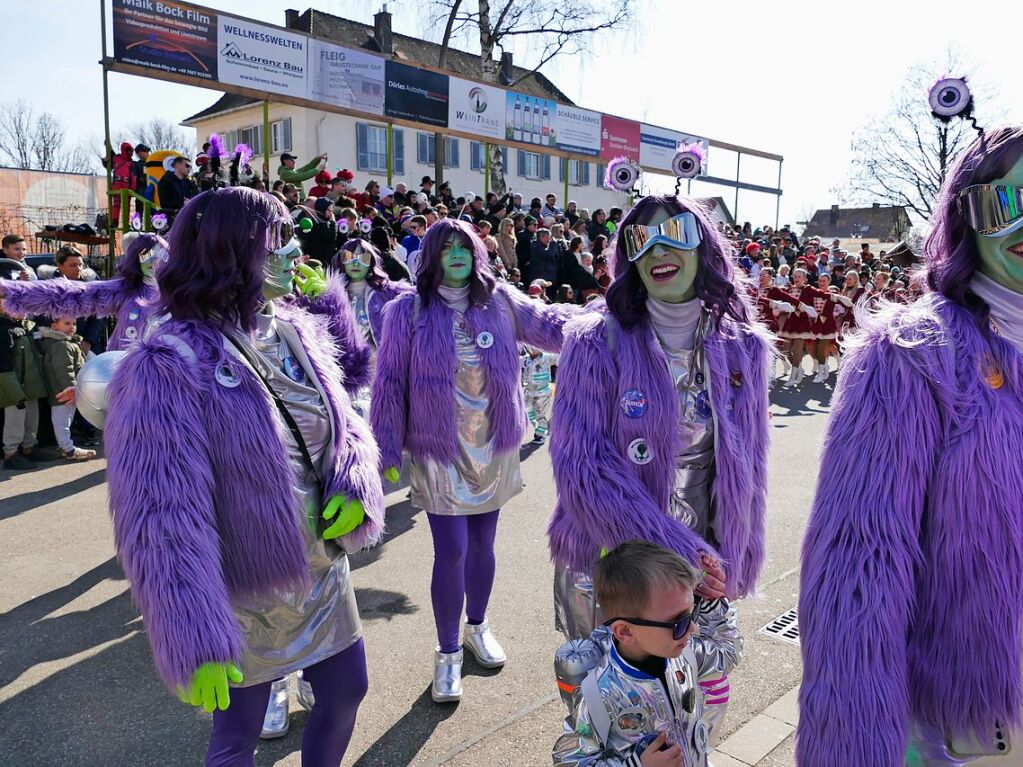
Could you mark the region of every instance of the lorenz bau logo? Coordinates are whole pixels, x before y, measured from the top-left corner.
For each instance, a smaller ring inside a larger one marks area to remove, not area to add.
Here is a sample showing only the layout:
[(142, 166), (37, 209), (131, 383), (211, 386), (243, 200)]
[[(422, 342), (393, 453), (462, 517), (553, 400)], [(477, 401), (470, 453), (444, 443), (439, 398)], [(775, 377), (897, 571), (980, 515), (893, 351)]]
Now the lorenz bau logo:
[(286, 61), (280, 61), (262, 56), (256, 56), (248, 54), (234, 41), (226, 42), (220, 52), (220, 54), (223, 58), (246, 62), (283, 71), (298, 73), (302, 73), (302, 66)]
[(468, 92), (468, 97), (473, 111), (480, 115), (486, 111), (488, 104), (486, 92), (481, 87), (474, 87)]

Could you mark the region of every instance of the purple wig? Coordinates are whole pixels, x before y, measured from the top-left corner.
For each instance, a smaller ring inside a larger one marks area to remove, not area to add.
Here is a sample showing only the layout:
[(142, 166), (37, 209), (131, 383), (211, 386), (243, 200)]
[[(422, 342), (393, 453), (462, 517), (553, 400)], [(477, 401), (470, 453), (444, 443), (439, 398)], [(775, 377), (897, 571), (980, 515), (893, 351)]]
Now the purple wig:
[(372, 262), (367, 276), (366, 281), (373, 289), (380, 289), (389, 279), (383, 270), (381, 253), (373, 244), (360, 238), (352, 238), (345, 242), (335, 257), (334, 268), (347, 279), (347, 275), (344, 271), (344, 267), (340, 256), (341, 252), (355, 252), (358, 247), (371, 254)]
[(116, 266), (116, 274), (124, 280), (126, 284), (134, 288), (138, 287), (144, 282), (144, 276), (140, 261), (141, 257), (158, 244), (167, 250), (168, 244), (164, 238), (156, 234), (147, 232), (138, 234), (126, 247)]
[(958, 194), (969, 186), (986, 183), (1006, 175), (1023, 156), (1023, 127), (1002, 127), (986, 133), (985, 143), (978, 137), (959, 157), (949, 172), (939, 193), (935, 214), (932, 220), (933, 228), (925, 243), (924, 252), (927, 263), (926, 280), (931, 289), (969, 309), (981, 320), (986, 316), (986, 305), (971, 295), (967, 295), (969, 284), (979, 260), (973, 234), (959, 206)]
[(264, 302), (263, 290), (269, 253), (281, 246), (288, 235), (284, 230), (291, 227), (291, 219), (285, 206), (274, 197), (243, 187), (227, 187), (204, 192), (191, 199), (177, 215), (169, 236), (169, 259), (160, 271), (161, 311), (170, 313), (176, 319), (215, 319), (225, 328), (238, 324), (247, 332), (254, 330), (254, 319)]
[(479, 307), (488, 305), (496, 283), (489, 265), (488, 255), (484, 244), (470, 224), (450, 218), (439, 220), (430, 226), (422, 242), (416, 277), (416, 286), (424, 305), (428, 305), (429, 301), (436, 293), (443, 280), (443, 268), (441, 262), (441, 253), (445, 245), (453, 235), (459, 238), (464, 245), (473, 252), (473, 267), (469, 277), (469, 296), (470, 304)]
[[(670, 195), (644, 197), (628, 213), (620, 223), (618, 231), (623, 227), (636, 224), (646, 224), (655, 219), (659, 209), (665, 209), (671, 217), (688, 211), (696, 217), (701, 236), (701, 243), (698, 248), (699, 267), (695, 280), (695, 290), (715, 321), (727, 314), (739, 322), (749, 323), (748, 308), (737, 286), (740, 280), (733, 267), (728, 244), (710, 223), (702, 206), (694, 200)], [(612, 260), (613, 281), (607, 291), (606, 302), (609, 311), (625, 327), (632, 327), (643, 321), (648, 315), (646, 304), (647, 293), (635, 262), (628, 261), (623, 243), (615, 236)]]

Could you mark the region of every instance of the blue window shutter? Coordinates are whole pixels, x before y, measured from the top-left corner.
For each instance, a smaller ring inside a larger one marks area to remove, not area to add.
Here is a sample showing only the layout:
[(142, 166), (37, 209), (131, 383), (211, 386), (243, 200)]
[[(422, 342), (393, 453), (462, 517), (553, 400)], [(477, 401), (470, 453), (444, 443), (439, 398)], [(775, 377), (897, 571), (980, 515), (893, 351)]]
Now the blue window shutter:
[(398, 128), (394, 128), (392, 137), (393, 159), (393, 170), (395, 174), (403, 175), (405, 171), (404, 154), (404, 131)]
[(460, 167), (460, 159), (459, 155), (460, 149), (460, 141), (454, 138), (453, 143), (453, 160), (452, 167), (456, 168)]
[(565, 160), (560, 157), (557, 160), (559, 171), (558, 177), (560, 182), (565, 182)]
[(368, 134), (367, 125), (363, 123), (357, 123), (357, 169), (361, 171), (369, 170), (370, 163), (368, 147)]
[(543, 170), (542, 175), (545, 180), (551, 180), (551, 156), (544, 154), (543, 157)]
[(526, 174), (525, 165), (525, 154), (524, 150), (517, 150), (517, 174), (520, 178), (524, 178)]
[(583, 163), (583, 177), (581, 181), (581, 185), (589, 185), (590, 181), (590, 162)]
[(480, 159), (480, 150), (481, 144), (477, 142), (470, 142), (470, 170), (479, 170), (482, 166)]
[(428, 150), (426, 140), (426, 135), (420, 132), (417, 135), (417, 164), (428, 164), (427, 155)]
[(596, 163), (596, 177), (594, 180), (594, 184), (599, 187), (603, 185), (604, 178), (606, 171), (604, 164)]
[(455, 168), (459, 168), (459, 143), (457, 139), (454, 139), (445, 137), (446, 160), (445, 167)]

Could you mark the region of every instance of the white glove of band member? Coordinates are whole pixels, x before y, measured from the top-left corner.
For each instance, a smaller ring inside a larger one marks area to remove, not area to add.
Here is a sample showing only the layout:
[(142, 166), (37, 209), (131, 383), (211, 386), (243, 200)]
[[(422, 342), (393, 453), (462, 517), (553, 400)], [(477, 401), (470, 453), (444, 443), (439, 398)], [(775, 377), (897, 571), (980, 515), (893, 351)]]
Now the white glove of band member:
[(792, 313), (796, 311), (796, 308), (790, 303), (783, 301), (771, 300), (770, 305), (772, 309), (782, 312), (788, 313)]
[(804, 304), (800, 303), (799, 308), (810, 317), (815, 319), (817, 316), (817, 312), (814, 307)]

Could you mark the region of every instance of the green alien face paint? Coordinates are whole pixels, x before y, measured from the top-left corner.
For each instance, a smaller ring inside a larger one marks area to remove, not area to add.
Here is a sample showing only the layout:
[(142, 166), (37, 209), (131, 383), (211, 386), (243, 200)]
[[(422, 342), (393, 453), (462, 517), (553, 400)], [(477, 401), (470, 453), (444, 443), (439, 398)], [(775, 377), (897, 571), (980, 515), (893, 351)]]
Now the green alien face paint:
[(441, 262), (444, 273), (443, 284), (448, 287), (459, 288), (464, 287), (468, 284), (473, 265), (473, 252), (464, 245), (458, 236), (453, 235), (446, 243), (441, 253)]
[[(972, 233), (980, 258), (978, 270), (1003, 286), (1018, 293), (1023, 293), (1023, 228), (1002, 237), (985, 236), (975, 231)], [(1019, 159), (1004, 177), (990, 181), (989, 186), (1023, 186), (1023, 159)]]

